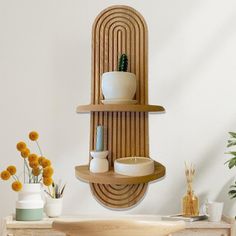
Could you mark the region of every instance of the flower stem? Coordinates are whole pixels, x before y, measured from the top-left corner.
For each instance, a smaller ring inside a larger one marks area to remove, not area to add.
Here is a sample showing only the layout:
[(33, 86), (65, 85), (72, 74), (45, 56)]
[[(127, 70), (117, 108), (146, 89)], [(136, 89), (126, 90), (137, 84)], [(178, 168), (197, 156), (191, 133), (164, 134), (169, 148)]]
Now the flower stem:
[(13, 174), (12, 177), (15, 181), (17, 180)]
[(45, 190), (43, 191), (48, 194), (52, 199), (53, 197), (53, 196)]
[(24, 160), (24, 184), (25, 182), (25, 158)]
[(19, 179), (17, 175), (14, 175), (14, 177), (17, 178), (15, 179), (19, 181)]
[(48, 189), (49, 193), (52, 197), (53, 198), (54, 198), (52, 194), (49, 186), (48, 185)]
[(29, 183), (31, 183), (31, 176), (29, 167), (25, 159), (24, 160), (25, 166), (26, 166), (28, 171)]
[(37, 140), (35, 141), (39, 150), (41, 156), (43, 156), (43, 154), (39, 144)]

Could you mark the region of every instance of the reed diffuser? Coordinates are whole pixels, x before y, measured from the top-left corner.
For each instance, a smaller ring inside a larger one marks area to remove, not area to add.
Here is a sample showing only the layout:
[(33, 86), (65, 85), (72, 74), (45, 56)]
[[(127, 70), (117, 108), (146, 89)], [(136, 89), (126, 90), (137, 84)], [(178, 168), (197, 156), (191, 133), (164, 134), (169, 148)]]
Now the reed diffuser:
[(185, 162), (185, 173), (187, 185), (187, 192), (183, 198), (182, 201), (182, 214), (185, 216), (198, 216), (199, 214), (199, 202), (198, 197), (194, 194), (193, 187), (193, 180), (195, 173), (195, 169), (192, 163), (189, 167)]

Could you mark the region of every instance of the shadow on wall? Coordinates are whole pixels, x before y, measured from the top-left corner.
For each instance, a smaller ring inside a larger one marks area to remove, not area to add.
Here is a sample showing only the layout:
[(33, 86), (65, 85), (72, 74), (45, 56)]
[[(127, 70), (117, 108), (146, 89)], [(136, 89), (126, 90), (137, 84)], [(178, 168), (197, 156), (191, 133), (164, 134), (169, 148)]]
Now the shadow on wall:
[[(228, 17), (223, 24), (219, 26), (218, 31), (215, 32), (209, 40), (205, 43), (205, 47), (197, 54), (196, 55), (188, 66), (184, 65), (182, 69), (180, 69), (180, 73), (176, 73), (175, 79), (171, 81), (171, 84), (168, 84), (169, 92), (165, 94), (168, 96), (166, 97), (165, 98), (163, 94), (163, 100), (167, 101), (171, 98), (175, 98), (176, 96), (176, 92), (180, 93), (185, 89), (188, 84), (192, 82), (191, 78), (203, 67), (206, 66), (206, 63), (211, 61), (211, 60), (227, 43), (227, 41), (231, 38), (234, 33), (234, 23), (236, 19), (235, 14), (233, 14)], [(169, 96), (169, 94), (172, 94), (172, 96)]]
[(224, 207), (223, 212), (226, 216), (235, 217), (236, 207), (236, 199), (230, 199), (230, 197), (228, 194), (229, 189), (233, 182), (234, 182), (234, 178), (232, 177), (231, 179), (227, 181), (218, 194), (218, 195), (213, 198), (209, 198), (209, 194), (208, 192), (204, 192), (200, 194), (199, 193), (199, 198), (204, 201), (200, 204), (200, 213), (204, 213), (202, 211), (202, 206), (207, 200), (210, 201), (224, 202)]
[(236, 199), (230, 199), (230, 195), (229, 197), (228, 193), (230, 186), (231, 185), (233, 184), (235, 180), (233, 176), (231, 179), (227, 181), (218, 194), (215, 200), (217, 201), (224, 202), (224, 214), (228, 215), (232, 217), (235, 217), (236, 209)]
[[(224, 184), (218, 194), (216, 193), (215, 193), (213, 198), (209, 198), (209, 194), (211, 197), (212, 195), (210, 188), (209, 191), (200, 193), (199, 196), (200, 202), (200, 206), (208, 200), (211, 201), (215, 201), (224, 202), (224, 214), (228, 216), (234, 217), (235, 216), (236, 208), (236, 200), (231, 200), (229, 195), (228, 194), (229, 189), (230, 185), (234, 182), (234, 177), (232, 177)], [(217, 156), (222, 149), (222, 138), (220, 138), (211, 146), (202, 158), (201, 162), (198, 164), (199, 174), (200, 175), (206, 175), (207, 172), (209, 172), (209, 166), (211, 166), (214, 164), (214, 160), (217, 161), (217, 158), (213, 159), (213, 157), (217, 157)], [(217, 175), (216, 177), (216, 181), (217, 181)], [(220, 178), (219, 174), (218, 178)], [(209, 185), (210, 187), (210, 183), (208, 183)], [(226, 171), (228, 171), (227, 168)], [(197, 183), (197, 178), (196, 181)]]
[[(209, 171), (209, 166), (213, 166), (212, 157), (217, 156), (222, 149), (221, 144), (222, 146), (222, 139), (220, 136), (215, 143), (211, 145), (202, 157), (200, 161), (197, 163), (195, 163), (197, 167), (197, 171), (198, 172), (201, 172), (201, 175), (197, 173), (196, 176), (194, 183), (196, 185), (201, 176), (204, 176), (206, 172), (207, 174)], [(184, 194), (186, 190), (186, 182), (184, 178), (184, 177), (179, 181), (178, 182), (179, 184), (180, 185), (175, 188), (177, 191), (181, 190), (181, 194)], [(166, 206), (170, 206), (173, 201), (173, 198), (169, 198), (165, 200), (167, 201), (159, 208), (160, 213), (161, 212), (165, 212), (166, 210)], [(206, 197), (209, 193), (201, 193), (197, 194), (200, 200), (205, 201)], [(175, 195), (171, 194), (168, 196), (174, 196), (172, 197), (176, 198), (176, 192)], [(202, 204), (201, 201), (200, 204)], [(173, 208), (172, 211), (174, 210)]]
[[(199, 160), (199, 162), (195, 163), (197, 170), (197, 175), (194, 182), (194, 186), (200, 186), (199, 182), (206, 176), (210, 173), (209, 170), (210, 166), (216, 165), (220, 161), (217, 158), (222, 151), (223, 146), (225, 146), (224, 142), (222, 142), (222, 132), (221, 132), (215, 142), (208, 146), (208, 150), (204, 150), (204, 153)], [(228, 197), (229, 186), (234, 182), (232, 177), (222, 188), (219, 194), (215, 193), (214, 198), (209, 200), (219, 201), (223, 201), (225, 204), (224, 211), (225, 215), (234, 216), (236, 209), (236, 203)], [(172, 208), (170, 212), (165, 212), (167, 211), (166, 206), (171, 206), (174, 200), (181, 199), (183, 195), (186, 191), (186, 182), (184, 176), (184, 174), (182, 179), (178, 181), (179, 185), (175, 187), (176, 191), (174, 195), (170, 194), (167, 195), (171, 197), (166, 198), (164, 203), (160, 207), (158, 210), (158, 213), (170, 213), (170, 215), (174, 211), (178, 212), (179, 206), (174, 209)], [(208, 197), (212, 195), (210, 187), (208, 191), (198, 191), (197, 195), (200, 201), (200, 206), (206, 201)], [(208, 186), (211, 186), (211, 182), (208, 182)], [(171, 181), (170, 177), (167, 181)], [(225, 129), (223, 132), (225, 133)], [(220, 178), (220, 176), (217, 177)]]

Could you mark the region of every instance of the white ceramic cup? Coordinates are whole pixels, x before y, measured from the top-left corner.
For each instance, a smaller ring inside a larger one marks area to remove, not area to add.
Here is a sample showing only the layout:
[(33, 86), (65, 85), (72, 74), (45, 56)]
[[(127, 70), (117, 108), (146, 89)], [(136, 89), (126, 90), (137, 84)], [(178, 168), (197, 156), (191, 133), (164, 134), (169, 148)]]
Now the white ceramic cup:
[(204, 213), (208, 216), (208, 220), (211, 222), (217, 222), (221, 221), (223, 211), (223, 207), (224, 203), (223, 202), (219, 202), (211, 201), (213, 202), (208, 202), (204, 204), (204, 208), (203, 208)]
[(46, 198), (45, 210), (45, 214), (46, 213), (48, 217), (58, 217), (60, 216), (62, 212), (63, 198), (48, 198), (50, 197)]

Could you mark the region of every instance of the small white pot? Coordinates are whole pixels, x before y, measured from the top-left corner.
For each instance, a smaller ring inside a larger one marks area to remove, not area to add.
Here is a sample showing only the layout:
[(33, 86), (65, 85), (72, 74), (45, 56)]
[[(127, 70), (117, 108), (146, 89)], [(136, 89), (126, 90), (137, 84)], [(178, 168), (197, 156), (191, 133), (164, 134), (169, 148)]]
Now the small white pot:
[(128, 72), (115, 71), (111, 72), (107, 72), (102, 75), (102, 92), (106, 100), (119, 99), (132, 100), (136, 92), (136, 78), (135, 74)]
[(46, 197), (46, 202), (45, 207), (44, 209), (47, 216), (50, 217), (59, 217), (61, 215), (62, 211), (63, 202), (63, 198), (52, 198), (48, 197), (47, 199)]

